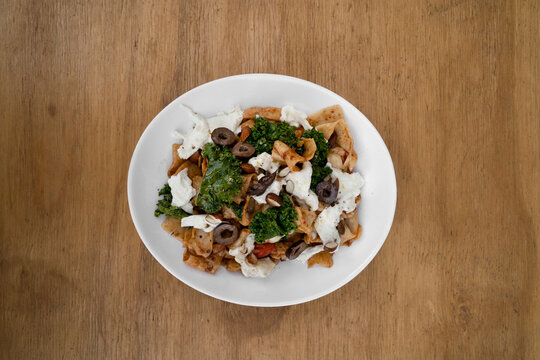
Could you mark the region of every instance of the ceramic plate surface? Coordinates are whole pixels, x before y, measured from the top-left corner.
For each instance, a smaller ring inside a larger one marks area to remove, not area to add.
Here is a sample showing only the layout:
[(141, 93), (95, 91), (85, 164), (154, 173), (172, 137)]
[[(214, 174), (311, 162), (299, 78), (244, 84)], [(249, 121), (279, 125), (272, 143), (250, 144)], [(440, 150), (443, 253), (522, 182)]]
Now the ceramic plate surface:
[[(283, 306), (301, 303), (318, 298), (336, 290), (351, 280), (365, 268), (381, 248), (390, 230), (394, 215), (397, 196), (396, 181), (392, 160), (383, 140), (375, 128), (363, 114), (345, 99), (325, 88), (307, 81), (287, 76), (267, 74), (247, 74), (219, 79), (199, 86), (180, 96), (160, 112), (147, 127), (139, 140), (132, 157), (128, 177), (128, 197), (130, 211), (137, 231), (146, 247), (162, 266), (184, 283), (205, 294), (229, 302), (252, 306)], [(185, 265), (182, 261), (182, 244), (160, 228), (164, 217), (155, 218), (153, 214), (158, 197), (157, 191), (167, 180), (166, 173), (171, 161), (171, 144), (177, 141), (170, 135), (173, 130), (184, 132), (191, 128), (192, 122), (181, 108), (180, 104), (186, 104), (201, 115), (208, 117), (222, 111), (228, 111), (238, 104), (244, 109), (253, 106), (271, 106), (280, 107), (289, 104), (308, 114), (331, 105), (340, 104), (353, 137), (358, 160), (355, 170), (361, 173), (365, 179), (359, 210), (359, 221), (363, 228), (362, 236), (349, 247), (342, 247), (334, 256), (334, 265), (330, 269), (317, 266), (308, 269), (307, 265), (293, 261), (281, 262), (267, 278), (246, 278), (238, 272), (232, 274), (221, 267), (214, 276)]]

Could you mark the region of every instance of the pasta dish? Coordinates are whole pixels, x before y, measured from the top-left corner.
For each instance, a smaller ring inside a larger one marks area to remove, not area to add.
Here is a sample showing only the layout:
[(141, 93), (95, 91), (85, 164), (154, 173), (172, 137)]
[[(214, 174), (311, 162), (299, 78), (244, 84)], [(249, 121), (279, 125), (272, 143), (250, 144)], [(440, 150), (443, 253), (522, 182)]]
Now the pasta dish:
[(168, 181), (159, 191), (159, 197), (154, 216), (166, 215), (161, 228), (183, 243), (183, 262), (195, 268), (213, 274), (222, 266), (229, 271), (240, 271), (245, 277), (267, 277), (280, 261), (296, 260), (306, 264), (310, 267), (317, 264), (326, 267), (333, 266), (333, 256), (343, 245), (348, 246), (361, 235), (362, 228), (358, 221), (357, 206), (361, 199), (360, 192), (364, 182), (363, 176), (353, 170), (357, 160), (352, 138), (341, 107), (337, 105), (321, 109), (309, 116), (289, 104), (281, 108), (269, 107), (253, 107), (242, 110), (238, 105), (230, 111), (205, 118), (183, 104), (183, 110), (193, 123), (193, 127), (185, 134), (174, 130), (173, 135), (179, 142), (172, 144), (172, 162), (167, 173)]

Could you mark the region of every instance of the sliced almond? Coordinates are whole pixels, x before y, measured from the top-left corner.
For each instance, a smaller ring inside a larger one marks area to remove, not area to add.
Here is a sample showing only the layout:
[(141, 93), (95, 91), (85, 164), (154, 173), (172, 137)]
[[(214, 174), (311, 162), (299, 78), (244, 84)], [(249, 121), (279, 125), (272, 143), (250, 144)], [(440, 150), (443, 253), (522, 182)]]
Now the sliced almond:
[(284, 177), (288, 175), (290, 172), (290, 168), (288, 167), (286, 167), (281, 170), (280, 171), (278, 174), (280, 177)]
[(253, 213), (255, 209), (255, 200), (251, 197), (250, 197), (247, 203), (246, 212), (249, 215)]
[(270, 206), (275, 207), (279, 207), (283, 205), (283, 201), (282, 200), (278, 195), (273, 193), (269, 193), (266, 197), (266, 201)]
[(338, 244), (337, 242), (331, 242), (324, 245), (324, 251), (329, 252), (333, 252), (337, 250)]
[(286, 191), (291, 194), (293, 193), (295, 187), (293, 182), (290, 180), (288, 180), (286, 184)]
[(247, 126), (243, 126), (241, 132), (240, 137), (240, 141), (244, 142), (248, 138), (251, 133), (251, 129)]
[(252, 165), (248, 163), (244, 163), (240, 165), (240, 167), (244, 172), (249, 174), (251, 173), (255, 173), (256, 171), (255, 167)]

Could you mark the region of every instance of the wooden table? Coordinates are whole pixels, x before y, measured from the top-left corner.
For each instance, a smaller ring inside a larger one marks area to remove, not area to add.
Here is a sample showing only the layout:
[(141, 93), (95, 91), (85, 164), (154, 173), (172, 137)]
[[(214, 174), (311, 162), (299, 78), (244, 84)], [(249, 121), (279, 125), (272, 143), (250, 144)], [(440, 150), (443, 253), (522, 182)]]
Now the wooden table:
[[(0, 358), (103, 359), (107, 358), (258, 359), (527, 359), (540, 358), (540, 284), (539, 269), (540, 197), (540, 4), (536, 1), (334, 1), (330, 2), (244, 1), (90, 2), (48, 1), (28, 2), (11, 0), (0, 2), (0, 194)], [(126, 178), (132, 151), (144, 128), (163, 107), (185, 91), (216, 78), (248, 72), (282, 73), (310, 80), (339, 93), (359, 108), (380, 131), (393, 157), (398, 183), (398, 206), (392, 231), (378, 256), (359, 276), (341, 289), (321, 299), (297, 306), (269, 309), (237, 306), (212, 299), (179, 282), (157, 263), (139, 239), (130, 217), (126, 195)]]

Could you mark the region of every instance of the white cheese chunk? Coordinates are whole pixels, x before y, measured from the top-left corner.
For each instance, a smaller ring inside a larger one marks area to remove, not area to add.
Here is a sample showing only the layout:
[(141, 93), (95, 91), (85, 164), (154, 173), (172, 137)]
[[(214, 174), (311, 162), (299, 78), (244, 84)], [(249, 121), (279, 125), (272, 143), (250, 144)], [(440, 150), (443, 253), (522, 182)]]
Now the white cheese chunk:
[(279, 167), (281, 165), (277, 162), (273, 161), (272, 157), (269, 153), (265, 152), (264, 152), (259, 155), (250, 159), (249, 159), (248, 163), (252, 165), (256, 168), (259, 169), (263, 169), (268, 173), (272, 173), (276, 171)]
[(323, 245), (316, 245), (318, 246), (314, 246), (306, 248), (295, 260), (300, 262), (303, 263), (307, 262), (312, 256), (318, 253), (323, 251), (324, 249)]
[(235, 261), (241, 265), (241, 270), (244, 276), (249, 277), (264, 277), (268, 276), (270, 272), (274, 269), (275, 263), (271, 259), (267, 258), (259, 259), (257, 264), (253, 265), (248, 262), (246, 258), (253, 251), (255, 243), (255, 238), (253, 234), (249, 234), (242, 245), (236, 248), (229, 250), (229, 254), (235, 258)]
[(172, 135), (178, 138), (183, 138), (183, 144), (178, 149), (178, 154), (181, 159), (187, 159), (198, 150), (203, 148), (205, 144), (211, 142), (209, 126), (207, 120), (195, 112), (183, 103), (182, 106), (186, 112), (194, 122), (194, 127), (185, 135), (175, 131)]
[(196, 194), (196, 190), (192, 186), (192, 182), (187, 173), (188, 169), (186, 168), (176, 175), (169, 177), (168, 183), (171, 189), (171, 193), (173, 197), (171, 204), (181, 208), (185, 211), (189, 213), (193, 213), (193, 207), (190, 201)]
[(353, 211), (356, 207), (355, 199), (361, 193), (361, 188), (364, 184), (364, 180), (362, 176), (358, 173), (354, 172), (349, 174), (338, 169), (333, 168), (331, 164), (327, 162), (327, 166), (332, 169), (331, 177), (333, 182), (337, 178), (339, 181), (339, 185), (338, 194), (336, 200), (342, 207), (345, 212), (349, 212)]
[(310, 207), (311, 211), (315, 211), (317, 210), (319, 205), (319, 201), (317, 196), (316, 193), (309, 189), (308, 194), (304, 199), (304, 200), (309, 207)]
[(292, 181), (294, 185), (292, 195), (305, 202), (312, 212), (318, 209), (319, 204), (317, 195), (310, 189), (312, 172), (312, 164), (308, 161), (303, 163), (303, 167), (301, 171), (292, 171), (285, 177), (285, 181)]
[(325, 245), (334, 242), (340, 243), (340, 237), (337, 228), (341, 215), (343, 211), (348, 212), (354, 211), (356, 207), (356, 197), (360, 194), (360, 190), (364, 183), (363, 177), (358, 173), (346, 173), (338, 169), (333, 168), (329, 162), (327, 166), (331, 168), (333, 172), (331, 173), (332, 180), (339, 179), (339, 187), (335, 205), (325, 208), (318, 216), (314, 223), (314, 227), (317, 233)]
[(240, 125), (242, 121), (243, 117), (243, 111), (240, 106), (236, 105), (230, 112), (226, 113), (223, 112), (216, 115), (207, 119), (208, 124), (210, 133), (217, 128), (224, 127), (232, 131), (237, 134), (241, 131)]
[(326, 208), (321, 212), (317, 218), (314, 223), (314, 227), (318, 234), (324, 244), (335, 242), (340, 243), (340, 238), (337, 226), (340, 221), (340, 217), (343, 210), (340, 205), (335, 205)]
[(210, 232), (214, 230), (221, 222), (220, 220), (211, 215), (202, 214), (204, 215), (193, 215), (185, 217), (181, 221), (181, 227), (192, 227), (203, 230), (205, 232)]
[(300, 111), (291, 105), (287, 105), (282, 107), (280, 120), (288, 123), (292, 126), (298, 127), (300, 126), (304, 127), (304, 129), (308, 130), (312, 128), (312, 127), (307, 120), (307, 114)]

